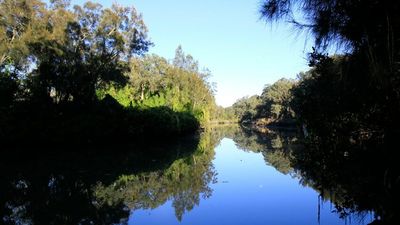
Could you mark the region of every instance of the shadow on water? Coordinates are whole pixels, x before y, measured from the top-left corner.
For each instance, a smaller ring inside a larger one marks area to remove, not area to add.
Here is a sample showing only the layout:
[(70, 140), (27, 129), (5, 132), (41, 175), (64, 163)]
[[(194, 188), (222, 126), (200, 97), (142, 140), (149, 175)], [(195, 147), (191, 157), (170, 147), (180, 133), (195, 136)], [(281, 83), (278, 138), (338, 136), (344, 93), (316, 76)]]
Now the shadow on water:
[(155, 146), (115, 146), (113, 151), (99, 150), (100, 146), (92, 149), (72, 150), (49, 149), (23, 154), (3, 151), (0, 161), (0, 212), (2, 224), (112, 224), (117, 223), (126, 224), (131, 211), (140, 208), (155, 208), (169, 200), (173, 201), (177, 217), (181, 218), (185, 211), (190, 210), (200, 201), (201, 196), (205, 198), (211, 196), (212, 191), (208, 185), (216, 178), (211, 163), (214, 154), (213, 150), (217, 141), (202, 133), (201, 137), (187, 138), (178, 142), (159, 144)]
[(312, 188), (320, 193), (318, 201), (318, 209), (320, 209), (320, 204), (325, 201), (333, 202), (334, 207), (333, 211), (348, 221), (355, 220), (361, 220), (367, 215), (373, 212), (375, 219), (371, 224), (399, 224), (399, 212), (398, 207), (400, 188), (399, 169), (394, 162), (395, 156), (384, 154), (378, 154), (380, 148), (385, 146), (381, 143), (371, 143), (367, 146), (358, 146), (344, 145), (342, 141), (331, 142), (327, 141), (320, 144), (306, 142), (294, 131), (260, 129), (256, 130), (246, 129), (238, 129), (234, 132), (230, 132), (231, 137), (239, 148), (246, 151), (261, 152), (267, 164), (276, 168), (279, 172), (299, 178), (301, 184)]

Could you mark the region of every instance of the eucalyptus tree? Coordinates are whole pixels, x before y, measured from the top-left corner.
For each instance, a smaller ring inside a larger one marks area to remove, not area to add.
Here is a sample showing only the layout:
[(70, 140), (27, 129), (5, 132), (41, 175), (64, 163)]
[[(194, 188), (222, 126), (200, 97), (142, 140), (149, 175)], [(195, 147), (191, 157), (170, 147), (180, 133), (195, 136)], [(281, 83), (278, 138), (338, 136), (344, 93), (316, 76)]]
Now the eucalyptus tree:
[(283, 78), (271, 85), (266, 85), (260, 97), (262, 102), (257, 106), (258, 116), (263, 117), (267, 117), (276, 120), (288, 119), (294, 117), (293, 111), (291, 107), (292, 95), (291, 91), (295, 84), (295, 81)]
[(49, 6), (38, 0), (29, 1), (25, 0), (1, 0), (0, 5), (0, 70), (4, 73), (6, 65), (10, 65), (8, 71), (12, 69), (22, 79), (29, 77), (28, 87), (29, 93), (33, 94), (35, 98), (50, 97), (55, 97), (57, 101), (72, 101), (84, 103), (95, 101), (95, 89), (110, 81), (125, 81), (124, 72), (129, 69), (128, 64), (129, 60), (132, 56), (144, 54), (152, 44), (147, 37), (147, 29), (141, 16), (134, 7), (125, 7), (114, 4), (109, 8), (103, 8), (99, 3), (87, 2), (82, 6), (75, 6), (71, 9), (69, 0), (51, 0)]
[(162, 81), (162, 77), (166, 74), (169, 66), (167, 60), (159, 56), (154, 54), (150, 55), (146, 55), (143, 57), (136, 57), (131, 59), (130, 64), (131, 69), (129, 75), (130, 83), (134, 88), (134, 92), (137, 92), (137, 94), (133, 93), (134, 95), (138, 95), (140, 100), (141, 101), (145, 100), (145, 96), (151, 96), (155, 94), (161, 90), (165, 85)]
[(198, 66), (198, 61), (193, 58), (190, 54), (185, 54), (181, 45), (179, 45), (176, 50), (175, 52), (175, 56), (173, 60), (173, 65), (178, 68), (189, 71), (194, 72), (198, 72), (199, 70)]
[(20, 89), (21, 81), (26, 75), (34, 58), (30, 46), (34, 43), (42, 39), (45, 34), (46, 26), (45, 22), (47, 18), (47, 10), (45, 4), (38, 0), (26, 1), (28, 0), (1, 0), (0, 3), (0, 84), (1, 106), (8, 106), (18, 98), (17, 95)]
[[(119, 101), (123, 106), (135, 106), (142, 108), (166, 106), (177, 112), (187, 112), (193, 115), (201, 122), (205, 122), (210, 120), (216, 106), (215, 105), (214, 93), (212, 84), (207, 80), (211, 73), (206, 69), (202, 71), (198, 71), (198, 62), (184, 53), (180, 46), (177, 50), (177, 55), (174, 60), (169, 61), (164, 58), (154, 54), (148, 54), (132, 57), (129, 62), (129, 69), (125, 74), (129, 79), (125, 86), (119, 87), (115, 85), (108, 85), (100, 91), (100, 97), (104, 97), (106, 93), (111, 95)], [(183, 64), (177, 63), (178, 58), (186, 60)]]
[(141, 54), (145, 52), (151, 44), (147, 37), (147, 29), (143, 22), (141, 15), (137, 13), (133, 7), (123, 7), (115, 4), (110, 8), (103, 9), (99, 3), (86, 2), (83, 7), (79, 6), (74, 6), (74, 20), (67, 24), (65, 36), (66, 44), (60, 47), (61, 51), (48, 54), (42, 58), (38, 68), (39, 78), (48, 78), (46, 83), (55, 88), (56, 93), (60, 93), (65, 101), (72, 98), (75, 102), (85, 103), (95, 101), (95, 90), (102, 85), (110, 81), (126, 82), (126, 78), (123, 73), (128, 70), (128, 63), (130, 58), (136, 54)]
[(3, 70), (6, 63), (7, 64), (12, 63), (13, 68), (20, 69), (24, 66), (26, 66), (27, 61), (30, 54), (29, 44), (37, 40), (44, 26), (43, 21), (47, 10), (44, 3), (38, 0), (26, 1), (28, 0), (1, 0), (0, 4), (0, 64)]
[(254, 119), (257, 115), (257, 111), (256, 109), (258, 105), (259, 105), (261, 101), (260, 96), (256, 95), (255, 95), (248, 97), (244, 97), (236, 101), (232, 106), (234, 113), (239, 120), (242, 121), (249, 121)]

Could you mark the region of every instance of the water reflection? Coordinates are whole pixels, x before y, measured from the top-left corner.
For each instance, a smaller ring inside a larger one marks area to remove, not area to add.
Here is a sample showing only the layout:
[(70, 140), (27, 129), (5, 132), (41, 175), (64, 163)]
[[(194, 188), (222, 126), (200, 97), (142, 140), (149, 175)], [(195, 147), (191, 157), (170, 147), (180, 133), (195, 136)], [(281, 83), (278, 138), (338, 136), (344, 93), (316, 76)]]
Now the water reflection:
[[(295, 131), (269, 130), (254, 130), (244, 129), (238, 126), (210, 127), (198, 137), (184, 139), (178, 142), (162, 143), (152, 147), (141, 145), (113, 146), (114, 151), (94, 149), (39, 150), (26, 152), (3, 151), (0, 161), (0, 207), (1, 223), (8, 224), (128, 224), (144, 211), (154, 210), (168, 205), (173, 209), (175, 219), (169, 223), (181, 222), (189, 212), (196, 208), (204, 214), (193, 217), (198, 224), (207, 223), (204, 217), (210, 219), (232, 213), (221, 207), (219, 203), (232, 210), (239, 210), (228, 224), (236, 223), (235, 218), (247, 218), (251, 213), (251, 224), (263, 224), (267, 222), (285, 221), (289, 224), (301, 221), (310, 225), (309, 215), (303, 215), (303, 210), (286, 204), (296, 198), (301, 198), (303, 203), (316, 205), (313, 223), (318, 221), (322, 211), (320, 203), (333, 202), (333, 211), (342, 218), (362, 218), (374, 211), (377, 217), (385, 217), (388, 224), (396, 219), (396, 199), (398, 199), (398, 190), (389, 189), (379, 181), (382, 170), (377, 164), (373, 167), (373, 158), (365, 154), (361, 156), (353, 152), (344, 154), (308, 146), (306, 149)], [(231, 139), (250, 165), (237, 160), (233, 147), (215, 159), (215, 149), (224, 137)], [(314, 194), (298, 187), (298, 182), (305, 187), (310, 187), (319, 193), (319, 197), (310, 199)], [(242, 188), (247, 188), (246, 184), (254, 184), (254, 188), (245, 193), (235, 193)], [(268, 184), (269, 190), (260, 191), (267, 179), (275, 179)], [(217, 172), (232, 178), (217, 181)], [(262, 208), (275, 213), (266, 218)], [(291, 214), (294, 220), (286, 221), (286, 214)], [(251, 210), (238, 217), (242, 209)], [(263, 167), (251, 163), (258, 162), (259, 156)], [(274, 174), (269, 170), (274, 167), (279, 173)], [(248, 202), (250, 199), (261, 199), (256, 202)], [(272, 196), (286, 196), (287, 200)], [(380, 219), (373, 223), (382, 223)], [(250, 171), (254, 174), (244, 174)]]
[(233, 136), (229, 136), (236, 144), (237, 147), (245, 151), (260, 152), (264, 157), (266, 164), (274, 167), (280, 172), (284, 174), (293, 174), (293, 168), (291, 164), (292, 152), (296, 149), (302, 149), (302, 145), (298, 140), (298, 133), (294, 130), (272, 130), (264, 129), (256, 130), (237, 127), (235, 131)]
[(176, 218), (180, 221), (185, 213), (191, 210), (200, 203), (200, 199), (209, 198), (212, 194), (212, 190), (208, 184), (216, 182), (215, 172), (211, 163), (214, 155), (214, 148), (218, 141), (212, 137), (209, 133), (203, 133), (195, 151), (184, 157), (178, 158), (170, 165), (162, 170), (120, 176), (116, 181), (109, 185), (98, 184), (95, 188), (95, 197), (100, 205), (106, 204), (111, 205), (115, 205), (121, 202), (131, 210), (134, 211), (138, 209), (154, 209), (168, 201), (171, 201), (174, 209)]
[[(370, 224), (400, 224), (399, 217), (400, 212), (397, 206), (399, 200), (400, 186), (399, 172), (397, 164), (392, 161), (394, 156), (382, 154), (375, 142), (368, 146), (355, 146), (344, 145), (339, 141), (332, 142), (328, 145), (317, 145), (313, 143), (303, 143), (295, 132), (287, 131), (262, 129), (264, 130), (245, 130), (238, 132), (232, 137), (238, 147), (256, 152), (262, 152), (266, 163), (274, 167), (283, 174), (288, 174), (299, 179), (301, 184), (312, 188), (320, 193), (319, 202), (329, 201), (335, 205), (332, 211), (337, 213), (340, 217), (350, 221), (355, 218), (360, 220), (374, 212), (375, 220)], [(256, 142), (251, 144), (250, 140)], [(320, 204), (317, 209), (320, 210)]]
[(211, 164), (214, 146), (219, 141), (204, 133), (200, 138), (188, 138), (179, 142), (163, 144), (151, 147), (137, 146), (122, 146), (116, 149), (111, 154), (109, 150), (89, 149), (81, 150), (73, 149), (61, 150), (57, 149), (32, 151), (22, 154), (11, 151), (3, 152), (0, 162), (0, 207), (1, 223), (10, 224), (126, 224), (131, 211), (140, 208), (155, 208), (168, 200), (173, 200), (177, 218), (180, 219), (185, 212), (198, 205), (201, 197), (206, 198), (211, 196), (212, 191), (207, 184), (214, 182), (215, 173)]

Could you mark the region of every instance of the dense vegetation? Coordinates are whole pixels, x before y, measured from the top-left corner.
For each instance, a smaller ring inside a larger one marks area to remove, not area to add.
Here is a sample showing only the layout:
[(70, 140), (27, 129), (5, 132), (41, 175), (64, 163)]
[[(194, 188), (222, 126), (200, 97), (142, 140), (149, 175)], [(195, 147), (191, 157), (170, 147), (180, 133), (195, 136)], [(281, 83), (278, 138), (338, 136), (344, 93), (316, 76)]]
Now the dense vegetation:
[(82, 143), (111, 140), (117, 135), (120, 140), (152, 134), (169, 137), (194, 131), (209, 120), (215, 107), (212, 86), (206, 80), (210, 74), (209, 70), (199, 71), (198, 62), (189, 55), (184, 54), (181, 47), (177, 48), (176, 56), (172, 63), (159, 56), (145, 54), (153, 44), (147, 36), (147, 29), (140, 14), (132, 7), (123, 7), (115, 4), (110, 8), (103, 8), (100, 4), (88, 2), (81, 6), (70, 6), (69, 1), (53, 0), (48, 4), (38, 0), (1, 0), (0, 8), (0, 139), (15, 144), (19, 139), (28, 142), (77, 142)]
[[(269, 22), (284, 19), (291, 22), (298, 28), (308, 30), (315, 38), (315, 49), (309, 56), (310, 71), (300, 74), (300, 81), (291, 91), (293, 97), (291, 106), (298, 121), (304, 125), (307, 136), (309, 150), (299, 155), (295, 158), (308, 179), (315, 182), (323, 188), (336, 189), (344, 188), (348, 195), (356, 202), (374, 204), (381, 217), (376, 223), (389, 224), (398, 224), (400, 220), (394, 206), (399, 199), (400, 181), (400, 168), (396, 158), (396, 140), (400, 133), (400, 71), (399, 67), (400, 57), (400, 22), (399, 17), (400, 3), (396, 1), (384, 1), (368, 0), (364, 1), (320, 0), (265, 0), (261, 9), (262, 16)], [(331, 56), (327, 54), (327, 49), (335, 44), (345, 50), (341, 55)], [(358, 184), (353, 189), (357, 179), (362, 180), (366, 179), (369, 192), (358, 192), (363, 185)], [(368, 194), (375, 196), (371, 202), (362, 202)], [(367, 176), (362, 170), (366, 169), (366, 165), (374, 165)], [(349, 174), (353, 175), (350, 181)]]
[(205, 123), (211, 119), (211, 115), (215, 107), (213, 92), (213, 87), (207, 80), (211, 73), (206, 69), (200, 71), (198, 67), (198, 62), (194, 60), (191, 55), (186, 55), (180, 46), (176, 49), (176, 54), (172, 64), (162, 57), (155, 55), (146, 55), (142, 57), (136, 57), (131, 59), (130, 67), (131, 65), (130, 73), (127, 74), (129, 81), (125, 86), (119, 88), (117, 84), (112, 84), (98, 91), (98, 95), (102, 98), (108, 94), (118, 100), (123, 106), (128, 107), (150, 108), (165, 106), (177, 112), (188, 112), (195, 116), (198, 121)]
[[(135, 9), (114, 4), (111, 8), (103, 8), (100, 4), (88, 2), (81, 6), (70, 6), (66, 0), (51, 0), (48, 5), (39, 0), (0, 0), (0, 140), (2, 144), (63, 143), (99, 143), (131, 140), (153, 135), (158, 138), (175, 136), (193, 132), (209, 120), (218, 119), (230, 121), (252, 122), (258, 125), (292, 125), (296, 123), (303, 128), (306, 150), (286, 149), (284, 143), (291, 143), (293, 138), (271, 133), (265, 137), (252, 136), (251, 132), (233, 136), (240, 147), (263, 153), (268, 162), (282, 172), (300, 174), (303, 183), (320, 191), (321, 196), (332, 199), (340, 212), (346, 214), (346, 210), (374, 210), (379, 217), (376, 223), (387, 224), (400, 224), (396, 206), (400, 199), (400, 170), (396, 154), (396, 139), (400, 134), (400, 2), (394, 1), (362, 0), (264, 0), (260, 12), (268, 22), (284, 19), (302, 29), (307, 29), (315, 38), (315, 48), (309, 55), (310, 70), (299, 74), (297, 80), (282, 79), (265, 87), (261, 95), (241, 98), (233, 106), (223, 109), (214, 105), (213, 85), (208, 82), (210, 71), (200, 69), (197, 61), (177, 47), (175, 58), (170, 61), (159, 56), (146, 54), (152, 43), (147, 35), (147, 29), (141, 16)], [(173, 197), (178, 219), (198, 202), (199, 194), (209, 195), (208, 183), (212, 181), (213, 171), (208, 170), (212, 154), (200, 145), (193, 155), (183, 157), (160, 170), (136, 172), (99, 183), (99, 179), (110, 175), (102, 163), (88, 170), (96, 174), (84, 174), (84, 165), (92, 157), (85, 155), (78, 166), (58, 164), (46, 158), (38, 176), (31, 173), (36, 167), (28, 162), (19, 164), (19, 157), (1, 163), (4, 180), (0, 188), (13, 199), (3, 199), (2, 206), (9, 215), (4, 221), (24, 223), (26, 218), (43, 219), (43, 207), (64, 202), (65, 196), (73, 194), (87, 209), (79, 218), (63, 217), (63, 212), (52, 213), (55, 223), (111, 221), (125, 214), (121, 205), (128, 206), (133, 210), (136, 206), (153, 207)], [(342, 50), (340, 55), (327, 55), (327, 49), (336, 43)], [(159, 202), (152, 202), (145, 193), (149, 190), (161, 197)], [(190, 202), (181, 202), (180, 194), (189, 194)], [(80, 158), (71, 153), (68, 163)], [(115, 215), (109, 215), (109, 208), (118, 208)], [(269, 140), (268, 148), (260, 144), (262, 140)], [(89, 197), (85, 193), (94, 193), (96, 201)], [(66, 188), (57, 193), (57, 186)], [(124, 160), (122, 156), (116, 165)]]
[(292, 100), (293, 98), (292, 89), (298, 83), (294, 80), (282, 78), (271, 85), (265, 85), (261, 95), (255, 95), (248, 97), (244, 97), (236, 101), (231, 107), (225, 108), (225, 114), (231, 117), (236, 118), (243, 123), (248, 123), (253, 122), (259, 125), (294, 125), (295, 114), (292, 108)]
[[(306, 126), (309, 134), (314, 138), (328, 136), (361, 144), (371, 141), (389, 143), (388, 141), (399, 134), (400, 91), (399, 66), (399, 37), (398, 3), (381, 1), (344, 1), (306, 0), (278, 1), (263, 1), (261, 9), (262, 16), (269, 22), (284, 19), (291, 22), (297, 28), (309, 31), (315, 38), (315, 50), (309, 54), (310, 71), (300, 73), (296, 81), (282, 79), (270, 86), (266, 86), (261, 96), (252, 96), (238, 100), (232, 107), (236, 117), (243, 121), (248, 121), (266, 118), (267, 124), (271, 122), (290, 121), (294, 118), (301, 124)], [(329, 47), (337, 44), (340, 48), (341, 55), (330, 55), (326, 53)]]
[[(350, 134), (354, 135), (353, 139), (358, 143), (374, 139), (388, 139), (399, 133), (399, 122), (398, 118), (400, 97), (400, 84), (398, 63), (400, 59), (398, 44), (399, 28), (400, 24), (398, 17), (399, 3), (382, 1), (345, 1), (306, 0), (302, 1), (265, 1), (261, 11), (264, 18), (271, 21), (283, 18), (287, 19), (303, 29), (308, 29), (315, 37), (315, 49), (310, 55), (310, 65), (314, 68), (302, 76), (300, 82), (294, 90), (294, 110), (301, 121), (306, 123), (311, 133), (316, 135), (329, 132), (333, 136), (342, 135), (350, 138)], [(347, 52), (340, 56), (329, 56), (325, 53), (328, 46), (335, 43), (340, 44)], [(302, 13), (303, 17), (295, 18), (292, 12), (298, 8)]]

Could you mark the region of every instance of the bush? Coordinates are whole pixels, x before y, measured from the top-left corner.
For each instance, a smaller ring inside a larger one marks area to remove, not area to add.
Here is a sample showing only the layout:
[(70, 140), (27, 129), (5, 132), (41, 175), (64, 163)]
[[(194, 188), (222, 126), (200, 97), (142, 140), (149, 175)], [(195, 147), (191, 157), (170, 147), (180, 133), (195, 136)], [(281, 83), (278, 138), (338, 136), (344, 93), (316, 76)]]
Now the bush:
[(40, 106), (27, 103), (19, 103), (11, 110), (0, 110), (0, 140), (4, 143), (11, 145), (30, 144), (34, 143), (43, 144), (64, 144), (117, 143), (135, 141), (143, 141), (152, 138), (163, 139), (167, 139), (182, 135), (194, 133), (199, 127), (199, 123), (194, 116), (189, 113), (181, 112), (175, 112), (171, 109), (167, 107), (161, 107), (144, 109), (126, 108), (122, 107), (117, 101), (110, 96), (97, 103), (90, 106), (74, 105), (59, 105), (53, 104)]

